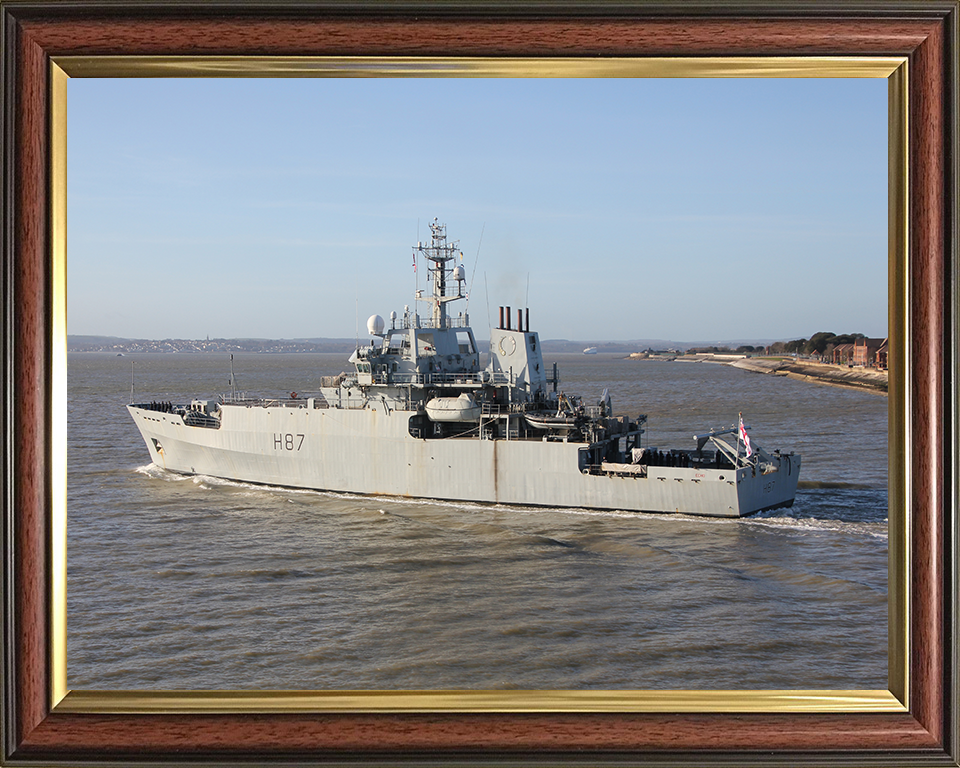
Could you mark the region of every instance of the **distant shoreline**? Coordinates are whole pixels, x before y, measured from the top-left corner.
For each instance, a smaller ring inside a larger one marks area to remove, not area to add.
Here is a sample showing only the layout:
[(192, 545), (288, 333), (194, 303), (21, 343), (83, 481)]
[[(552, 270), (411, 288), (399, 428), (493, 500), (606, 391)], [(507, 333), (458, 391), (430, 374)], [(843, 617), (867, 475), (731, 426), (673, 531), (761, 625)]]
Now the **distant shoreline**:
[(771, 357), (749, 357), (739, 354), (714, 354), (676, 355), (633, 353), (626, 358), (634, 360), (654, 360), (728, 365), (759, 374), (777, 375), (820, 384), (861, 390), (887, 396), (888, 386), (888, 371), (859, 366), (852, 367), (821, 363), (802, 359)]
[[(349, 355), (359, 345), (368, 345), (371, 341), (366, 335), (355, 337), (300, 337), (288, 339), (277, 339), (250, 337), (185, 339), (177, 338), (151, 339), (138, 339), (123, 337), (69, 334), (67, 340), (68, 352), (110, 352), (122, 354), (149, 352), (181, 352), (192, 353), (215, 352), (344, 352)], [(682, 343), (662, 340), (638, 339), (612, 342), (580, 341), (561, 339), (541, 339), (539, 343), (545, 354), (582, 354), (584, 348), (596, 347), (599, 354), (612, 354), (627, 355), (643, 349), (686, 349), (701, 343), (686, 342)], [(488, 340), (476, 338), (478, 349), (484, 352), (488, 347)]]
[[(189, 340), (137, 341), (99, 337), (74, 337), (68, 345), (68, 352), (112, 353), (118, 356), (135, 355), (146, 353), (188, 354), (219, 353), (329, 353), (348, 354), (356, 348), (356, 341), (341, 339), (289, 340), (222, 339), (197, 341)], [(778, 375), (821, 384), (862, 390), (884, 395), (888, 392), (888, 372), (871, 368), (839, 366), (792, 358), (749, 357), (739, 354), (724, 354), (640, 353), (634, 352), (626, 355), (625, 360), (654, 360), (693, 363), (699, 362), (728, 365), (752, 372), (769, 375)], [(564, 354), (555, 350), (548, 350), (545, 342), (545, 353)], [(485, 345), (481, 345), (480, 352), (486, 352)]]
[(768, 375), (777, 375), (832, 386), (836, 386), (867, 391), (886, 396), (888, 392), (888, 371), (862, 367), (850, 367), (806, 361), (769, 358), (744, 358), (727, 364), (741, 369)]
[(183, 354), (230, 353), (340, 353), (349, 355), (356, 347), (356, 341), (342, 339), (290, 340), (230, 339), (194, 340), (173, 339), (153, 340), (103, 339), (99, 337), (68, 337), (68, 352), (81, 353), (112, 353), (118, 355), (135, 355), (145, 353)]

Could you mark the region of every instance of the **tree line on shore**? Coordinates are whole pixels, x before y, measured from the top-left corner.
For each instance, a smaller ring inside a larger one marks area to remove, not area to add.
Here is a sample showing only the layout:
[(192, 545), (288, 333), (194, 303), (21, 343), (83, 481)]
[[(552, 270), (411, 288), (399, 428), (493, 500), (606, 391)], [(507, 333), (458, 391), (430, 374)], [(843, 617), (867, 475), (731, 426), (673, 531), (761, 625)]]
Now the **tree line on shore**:
[(844, 344), (852, 344), (858, 339), (866, 337), (863, 333), (847, 334), (835, 334), (831, 332), (817, 332), (808, 339), (804, 338), (788, 341), (778, 341), (766, 347), (760, 346), (742, 345), (736, 348), (712, 346), (706, 347), (695, 347), (687, 350), (687, 354), (732, 354), (801, 355), (823, 357), (828, 357), (837, 346)]

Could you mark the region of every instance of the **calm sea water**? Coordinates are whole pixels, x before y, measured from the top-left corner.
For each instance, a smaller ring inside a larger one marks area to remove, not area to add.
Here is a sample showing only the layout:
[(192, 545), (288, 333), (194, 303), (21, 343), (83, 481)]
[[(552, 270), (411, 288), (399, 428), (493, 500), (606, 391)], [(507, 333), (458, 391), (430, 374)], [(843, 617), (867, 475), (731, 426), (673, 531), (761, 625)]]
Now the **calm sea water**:
[[(887, 399), (881, 396), (751, 373), (720, 365), (623, 360), (615, 356), (557, 355), (564, 390), (594, 399), (609, 387), (616, 413), (649, 414), (647, 442), (662, 447), (692, 447), (695, 432), (732, 424), (740, 410), (760, 445), (803, 453), (802, 483), (793, 508), (737, 520), (431, 502), (266, 488), (209, 478), (176, 476), (149, 465), (147, 450), (124, 406), (130, 400), (132, 371), (138, 400), (177, 400), (228, 391), (228, 355), (112, 355), (81, 353), (69, 355), (68, 534), (68, 685), (85, 689), (560, 689), (887, 688)], [(346, 369), (345, 355), (236, 355), (236, 378), (245, 391), (265, 395), (316, 390), (318, 377)]]

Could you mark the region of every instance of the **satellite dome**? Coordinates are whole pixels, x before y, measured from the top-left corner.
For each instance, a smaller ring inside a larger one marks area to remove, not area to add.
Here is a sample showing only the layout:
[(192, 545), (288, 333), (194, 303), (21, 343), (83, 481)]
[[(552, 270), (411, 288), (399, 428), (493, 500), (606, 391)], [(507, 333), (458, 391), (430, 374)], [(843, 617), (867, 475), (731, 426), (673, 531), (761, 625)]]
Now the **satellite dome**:
[(462, 265), (457, 265), (453, 271), (453, 276), (455, 280), (462, 281), (465, 279), (465, 271)]
[(381, 336), (383, 333), (385, 323), (383, 318), (379, 314), (374, 314), (368, 319), (367, 324), (368, 333), (377, 336)]

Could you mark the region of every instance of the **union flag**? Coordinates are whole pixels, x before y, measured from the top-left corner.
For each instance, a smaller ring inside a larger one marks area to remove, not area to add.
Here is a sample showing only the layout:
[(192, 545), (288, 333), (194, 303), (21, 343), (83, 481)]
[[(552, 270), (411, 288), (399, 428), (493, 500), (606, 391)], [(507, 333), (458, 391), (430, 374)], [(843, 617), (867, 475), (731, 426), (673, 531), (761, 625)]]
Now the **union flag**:
[(746, 457), (750, 457), (753, 453), (749, 438), (742, 417), (742, 412), (739, 417), (739, 432), (741, 440), (744, 444)]

